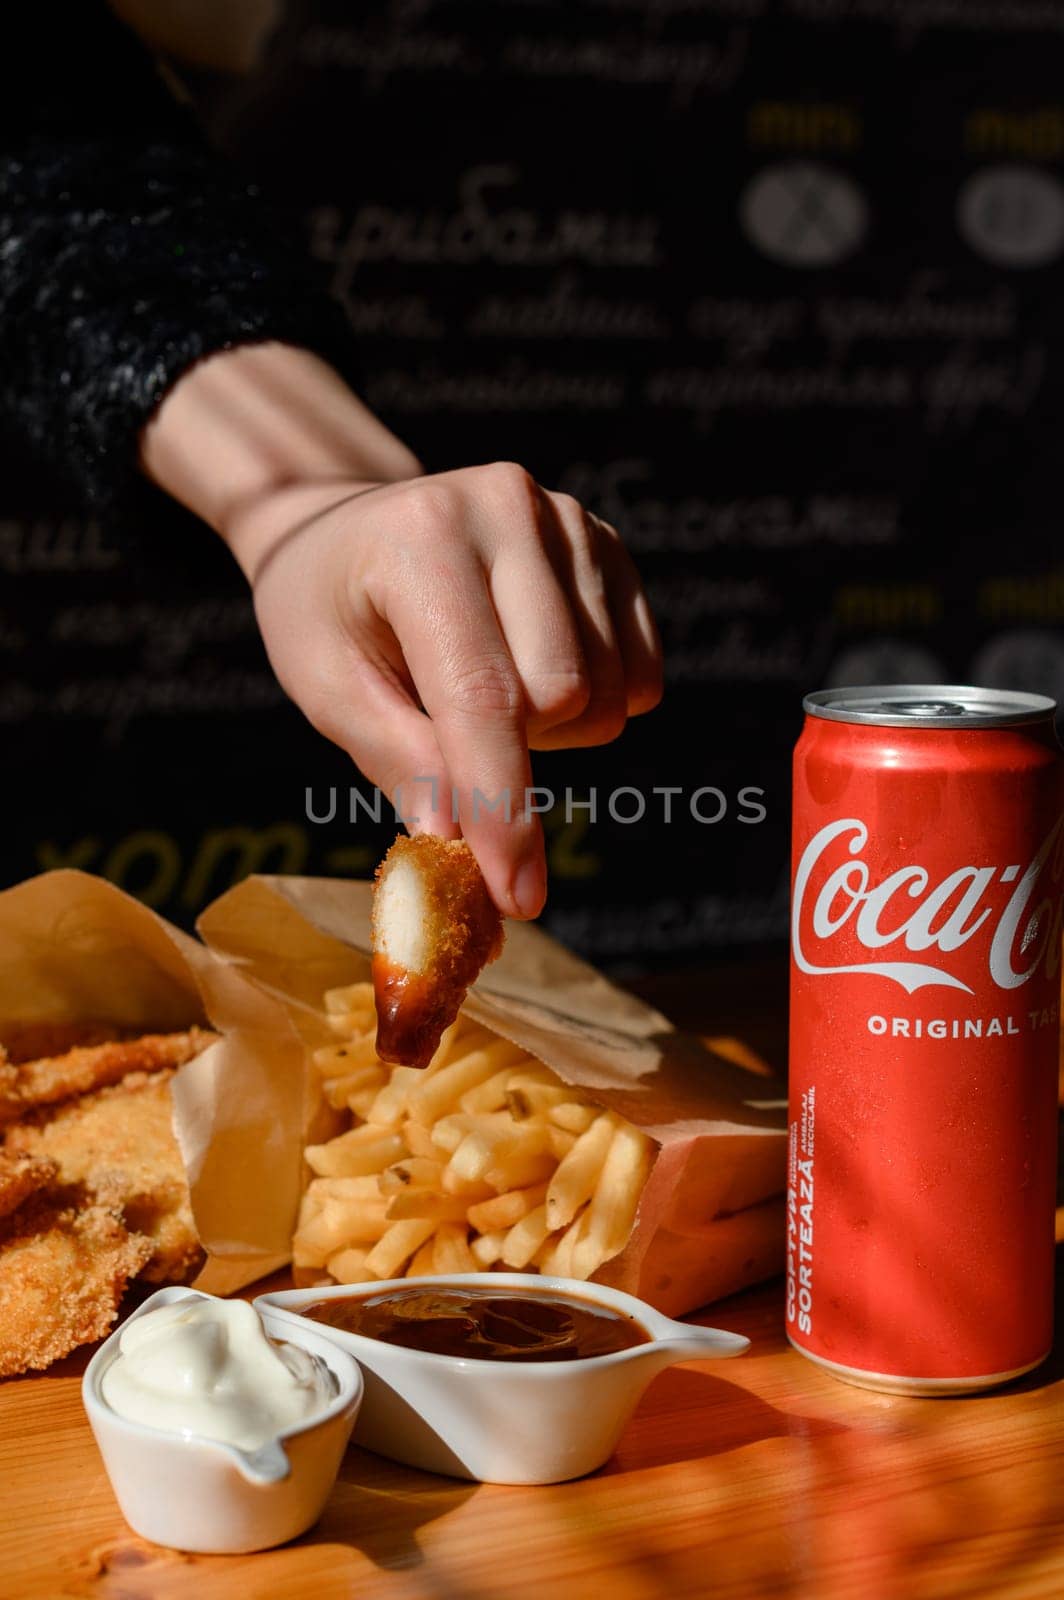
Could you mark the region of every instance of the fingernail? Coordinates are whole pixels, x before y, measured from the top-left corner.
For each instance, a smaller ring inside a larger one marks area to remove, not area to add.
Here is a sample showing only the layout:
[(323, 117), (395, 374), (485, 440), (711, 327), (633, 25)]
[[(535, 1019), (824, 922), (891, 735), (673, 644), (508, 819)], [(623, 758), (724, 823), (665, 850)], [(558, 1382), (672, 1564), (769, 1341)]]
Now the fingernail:
[(511, 890), (511, 896), (517, 917), (534, 918), (542, 909), (546, 895), (545, 867), (542, 858), (538, 855), (523, 862), (516, 873)]

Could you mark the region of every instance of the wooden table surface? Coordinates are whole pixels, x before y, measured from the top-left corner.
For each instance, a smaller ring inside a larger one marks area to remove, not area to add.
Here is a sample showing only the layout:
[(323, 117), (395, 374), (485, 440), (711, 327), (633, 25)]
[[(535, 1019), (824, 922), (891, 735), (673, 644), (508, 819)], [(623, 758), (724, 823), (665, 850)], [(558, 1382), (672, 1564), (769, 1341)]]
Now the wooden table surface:
[(944, 1600), (956, 1596), (1059, 1597), (1064, 1595), (1064, 1350), (1039, 1372), (999, 1393), (949, 1401), (901, 1399), (842, 1386), (789, 1349), (781, 1332), (781, 1286), (775, 1282), (718, 1304), (704, 1320), (749, 1334), (753, 1350), (737, 1363), (675, 1367), (654, 1381), (607, 1467), (578, 1483), (531, 1489), (468, 1484), (415, 1472), (351, 1448), (324, 1518), (309, 1534), (280, 1550), (242, 1557), (191, 1557), (149, 1545), (132, 1534), (118, 1513), (79, 1401), (84, 1356), (73, 1357), (47, 1374), (0, 1384), (0, 1597), (12, 1600), (91, 1596), (119, 1600), (441, 1600), (657, 1600), (661, 1597), (824, 1600)]

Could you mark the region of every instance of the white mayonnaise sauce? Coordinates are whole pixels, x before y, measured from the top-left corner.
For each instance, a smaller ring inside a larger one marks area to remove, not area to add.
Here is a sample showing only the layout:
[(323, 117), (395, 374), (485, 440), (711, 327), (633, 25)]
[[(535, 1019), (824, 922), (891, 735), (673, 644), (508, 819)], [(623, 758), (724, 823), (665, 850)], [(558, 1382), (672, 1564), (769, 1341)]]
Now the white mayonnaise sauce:
[(160, 1429), (218, 1440), (249, 1451), (258, 1449), (286, 1429), (304, 1422), (325, 1408), (337, 1390), (326, 1365), (300, 1347), (270, 1339), (254, 1306), (242, 1300), (190, 1299), (159, 1308), (129, 1323), (120, 1336), (119, 1355), (104, 1374), (100, 1390), (106, 1403), (122, 1417)]

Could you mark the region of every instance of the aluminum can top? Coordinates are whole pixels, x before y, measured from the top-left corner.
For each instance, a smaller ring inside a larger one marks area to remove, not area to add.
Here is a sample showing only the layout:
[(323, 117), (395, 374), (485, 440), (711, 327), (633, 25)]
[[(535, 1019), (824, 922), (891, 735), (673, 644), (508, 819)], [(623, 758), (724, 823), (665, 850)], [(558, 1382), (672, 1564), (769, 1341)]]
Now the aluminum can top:
[(900, 684), (833, 688), (805, 695), (802, 707), (809, 716), (839, 722), (882, 726), (954, 729), (993, 729), (1045, 721), (1055, 714), (1056, 702), (1048, 696), (969, 686)]

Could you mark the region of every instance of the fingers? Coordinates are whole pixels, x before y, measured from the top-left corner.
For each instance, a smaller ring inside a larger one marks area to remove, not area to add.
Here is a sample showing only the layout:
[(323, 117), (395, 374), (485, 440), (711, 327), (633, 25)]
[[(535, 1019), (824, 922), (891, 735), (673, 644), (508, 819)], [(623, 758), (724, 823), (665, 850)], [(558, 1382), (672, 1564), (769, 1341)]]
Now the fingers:
[(552, 543), (553, 559), (579, 633), (587, 675), (588, 693), (585, 705), (573, 716), (530, 726), (530, 741), (534, 749), (555, 749), (599, 745), (617, 738), (629, 717), (651, 709), (661, 697), (661, 647), (638, 574), (615, 530), (587, 512), (568, 495), (546, 495), (556, 535)]
[(416, 573), (409, 571), (391, 587), (388, 616), (423, 707), (430, 717), (439, 751), (445, 764), (461, 832), (474, 851), (494, 901), (505, 913), (522, 918), (537, 915), (546, 897), (546, 874), (542, 833), (537, 817), (527, 814), (526, 792), (532, 785), (526, 730), (526, 701), (524, 687), (493, 606), (484, 565), (474, 546), (456, 531), (439, 536), (434, 553), (424, 549)]
[(664, 684), (663, 654), (659, 633), (638, 572), (616, 529), (596, 517), (591, 517), (599, 536), (598, 546), (610, 609), (621, 655), (629, 717), (644, 714), (658, 705), (662, 697)]
[(363, 639), (360, 649), (344, 647), (320, 671), (318, 689), (298, 698), (316, 728), (346, 752), (362, 773), (393, 806), (410, 833), (430, 832), (442, 838), (457, 838), (460, 829), (451, 804), (447, 770), (430, 718), (417, 706), (404, 680), (406, 672), (393, 666), (384, 650), (376, 650)]
[(585, 712), (593, 691), (581, 630), (567, 594), (547, 552), (561, 544), (552, 508), (538, 488), (528, 528), (491, 528), (495, 550), (488, 569), (489, 590), (497, 619), (523, 690), (526, 710), (526, 734), (531, 742), (557, 726), (568, 723)]
[(309, 566), (290, 551), (295, 588), (320, 571), (329, 579), (309, 610), (316, 626), (324, 615), (335, 632), (324, 650), (319, 626), (313, 663), (308, 662), (307, 631), (292, 624), (291, 583), (280, 569), (264, 572), (255, 588), (264, 630), (278, 675), (316, 726), (348, 751), (364, 774), (399, 806), (410, 829), (452, 837), (460, 831), (474, 850), (495, 903), (509, 916), (538, 915), (547, 893), (542, 830), (528, 803), (532, 780), (529, 749), (601, 744), (616, 737), (629, 717), (656, 705), (661, 692), (661, 648), (637, 573), (614, 530), (589, 514), (571, 497), (543, 492), (522, 469), (505, 463), (383, 488), (342, 504), (322, 535), (323, 560)]

